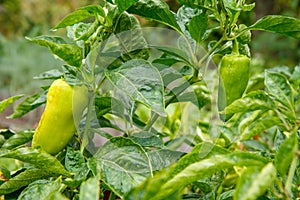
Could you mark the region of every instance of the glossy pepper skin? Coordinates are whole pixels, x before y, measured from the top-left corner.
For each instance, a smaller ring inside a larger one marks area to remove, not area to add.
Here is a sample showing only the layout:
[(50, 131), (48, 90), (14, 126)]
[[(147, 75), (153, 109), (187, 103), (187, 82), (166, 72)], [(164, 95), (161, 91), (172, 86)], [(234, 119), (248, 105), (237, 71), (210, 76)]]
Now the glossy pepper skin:
[(71, 139), (76, 131), (76, 127), (80, 121), (81, 115), (83, 111), (87, 104), (87, 91), (86, 87), (82, 86), (77, 86), (74, 88), (67, 83), (64, 79), (58, 79), (53, 82), (48, 90), (46, 106), (38, 125), (35, 131), (32, 142), (32, 147), (40, 147), (47, 152), (54, 155), (61, 151), (67, 144)]
[[(219, 69), (219, 78), (218, 101), (218, 107), (219, 111), (224, 111), (225, 107), (229, 105), (234, 101), (241, 98), (247, 86), (249, 78), (250, 58), (244, 55), (229, 54), (224, 56), (223, 56), (220, 62)], [(226, 121), (232, 117), (232, 115), (221, 114), (220, 116), (223, 121)]]

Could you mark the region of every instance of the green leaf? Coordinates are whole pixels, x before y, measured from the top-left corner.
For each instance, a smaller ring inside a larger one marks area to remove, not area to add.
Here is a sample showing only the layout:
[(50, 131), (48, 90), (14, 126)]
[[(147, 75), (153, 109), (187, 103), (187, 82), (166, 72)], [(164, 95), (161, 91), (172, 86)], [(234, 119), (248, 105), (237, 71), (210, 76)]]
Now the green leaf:
[(272, 163), (269, 163), (263, 167), (259, 167), (253, 166), (246, 169), (241, 176), (237, 184), (234, 196), (234, 200), (255, 200), (260, 196), (264, 194), (268, 188), (272, 185), (274, 180), (276, 177), (276, 170)]
[(139, 0), (128, 9), (128, 12), (139, 15), (139, 16), (144, 17), (148, 19), (156, 20), (157, 21), (167, 25), (173, 28), (179, 32), (181, 32), (181, 30), (179, 26), (176, 21), (175, 15), (170, 10), (168, 6), (164, 1), (158, 0)]
[(34, 77), (34, 79), (45, 80), (52, 79), (50, 80), (55, 80), (59, 78), (64, 76), (64, 73), (57, 69), (53, 69), (48, 71), (47, 71), (40, 74)]
[(247, 132), (250, 126), (251, 128), (251, 124), (255, 123), (255, 122), (261, 118), (262, 118), (264, 111), (258, 111), (251, 112), (238, 115), (239, 120), (235, 123), (237, 124), (234, 126), (238, 128), (238, 131), (233, 131), (236, 133), (233, 135), (244, 133), (247, 129)]
[(15, 109), (13, 114), (7, 117), (10, 118), (16, 118), (21, 117), (31, 111), (38, 107), (46, 102), (46, 96), (45, 92), (40, 92), (42, 93), (36, 93), (32, 95), (27, 97), (19, 104), (17, 106)]
[(275, 166), (277, 170), (282, 177), (286, 177), (288, 171), (291, 163), (293, 159), (296, 154), (297, 149), (298, 145), (298, 141), (295, 133), (286, 138), (284, 141), (280, 146), (276, 154), (275, 159)]
[(256, 30), (268, 31), (282, 34), (293, 37), (297, 39), (300, 39), (300, 20), (292, 17), (283, 16), (275, 15), (269, 15), (271, 16), (266, 16), (259, 20), (247, 29)]
[(94, 155), (100, 165), (101, 171), (101, 180), (112, 189), (112, 191), (121, 197), (127, 192), (134, 187), (138, 185), (148, 177), (152, 175), (152, 167), (149, 159), (146, 153), (141, 146), (133, 142), (131, 139), (122, 137), (114, 137), (98, 150), (98, 152)]
[(265, 144), (262, 142), (254, 140), (244, 140), (246, 141), (242, 141), (242, 142), (245, 146), (248, 150), (249, 149), (261, 152), (268, 153), (269, 153), (269, 150), (267, 144)]
[(190, 164), (177, 174), (174, 174), (172, 170), (166, 172), (164, 171), (155, 175), (154, 177), (148, 179), (139, 186), (130, 191), (125, 197), (126, 200), (132, 200), (136, 199), (145, 200), (149, 199), (162, 200), (172, 200), (174, 199), (179, 200), (182, 190), (188, 185), (196, 181), (204, 178), (209, 177), (218, 171), (235, 166), (263, 166), (270, 161), (262, 157), (251, 153), (243, 152), (234, 152), (229, 154), (221, 155), (215, 155), (197, 162)]
[(242, 5), (235, 0), (223, 0), (224, 7), (225, 9), (226, 15), (229, 15), (230, 19), (231, 22), (236, 23), (237, 20), (239, 15), (242, 10)]
[(30, 38), (26, 37), (26, 39), (42, 46), (44, 46), (48, 48), (52, 53), (56, 55), (67, 63), (73, 66), (79, 67), (81, 66), (83, 57), (81, 48), (77, 46), (70, 44), (65, 43), (62, 39), (58, 37), (43, 36), (39, 36), (34, 38)]
[(121, 116), (124, 112), (124, 106), (123, 106), (121, 101), (115, 98), (111, 97), (102, 97), (96, 96), (94, 101), (96, 113), (97, 117), (99, 118), (104, 115), (108, 113), (117, 114), (115, 115)]
[(242, 3), (237, 3), (237, 1), (235, 0), (224, 0), (224, 5), (227, 10), (232, 12), (233, 11), (250, 11), (255, 7), (255, 3), (248, 4)]
[(191, 35), (193, 39), (197, 41), (198, 43), (202, 42), (204, 36), (208, 27), (208, 18), (207, 13), (204, 12), (192, 18), (189, 23), (188, 28)]
[(217, 200), (232, 200), (233, 199), (234, 191), (235, 190), (228, 190), (230, 191), (223, 192), (219, 197)]
[[(205, 15), (206, 12), (201, 8), (200, 9), (194, 6), (188, 6), (182, 5), (177, 11), (176, 16), (177, 22), (180, 26), (186, 38), (182, 37), (178, 38), (178, 47), (182, 50), (188, 52), (192, 49), (194, 51), (196, 51), (197, 46), (197, 42), (196, 38), (199, 39), (203, 40), (209, 35), (204, 33), (209, 33), (209, 30), (201, 30), (197, 27), (203, 27), (201, 21), (200, 25), (198, 22), (200, 17)], [(199, 32), (201, 35), (203, 31), (203, 38), (198, 38), (199, 36)], [(204, 28), (207, 24), (207, 20), (203, 22)], [(195, 37), (193, 38), (191, 35), (192, 31)]]
[(272, 100), (264, 91), (258, 90), (256, 91), (254, 91), (247, 94), (242, 98), (239, 99), (235, 101), (231, 104), (226, 107), (224, 111), (223, 111), (220, 113), (233, 114), (241, 112), (249, 112), (257, 110), (264, 110), (262, 111), (270, 110), (274, 108), (274, 104)]
[(1, 101), (0, 104), (0, 113), (1, 113), (8, 107), (16, 101), (24, 96), (25, 95), (15, 95), (17, 96), (13, 96)]
[(247, 131), (241, 134), (241, 140), (246, 140), (250, 139), (254, 136), (262, 133), (266, 130), (270, 128), (275, 126), (279, 126), (282, 125), (282, 122), (280, 118), (275, 116), (267, 116), (253, 122)]
[(49, 173), (62, 175), (69, 176), (69, 173), (65, 170), (63, 166), (56, 158), (45, 152), (37, 149), (33, 149), (29, 147), (22, 147), (24, 148), (20, 148), (13, 151), (6, 152), (0, 155), (1, 158), (11, 158), (19, 160), (30, 164), (34, 166), (39, 169), (47, 171)]
[[(168, 179), (167, 175), (167, 171), (163, 169), (155, 174), (155, 176), (147, 179), (141, 184), (139, 186), (135, 187), (127, 193), (125, 194), (124, 199), (127, 200), (156, 200), (154, 197), (159, 191), (161, 187)], [(163, 200), (179, 200), (181, 199), (179, 195), (178, 194), (174, 192), (173, 194)], [(176, 188), (175, 185), (174, 188)]]
[[(176, 190), (181, 190), (187, 185), (202, 178), (211, 176), (213, 174), (217, 171), (234, 166), (259, 166), (263, 165), (266, 161), (263, 157), (260, 157), (250, 153), (242, 152), (234, 152), (234, 153), (223, 155), (217, 155), (212, 157), (192, 164), (188, 166), (163, 185), (162, 190), (157, 194), (158, 199), (162, 199), (170, 194)], [(176, 185), (176, 188), (173, 186)]]
[(255, 8), (256, 4), (254, 3), (250, 3), (252, 4), (245, 4), (242, 6), (242, 10), (246, 12), (247, 11), (251, 11)]
[(62, 184), (56, 181), (42, 180), (38, 180), (28, 185), (27, 188), (22, 191), (18, 198), (20, 200), (25, 200), (40, 199), (44, 199), (50, 195), (52, 193), (59, 190)]
[(226, 10), (231, 11), (239, 11), (242, 9), (237, 5), (237, 1), (235, 0), (223, 0), (224, 5), (226, 9)]
[[(187, 77), (183, 77), (187, 74), (193, 72), (193, 70), (189, 70), (183, 71), (183, 69), (189, 68), (191, 68), (187, 66), (183, 66), (183, 68), (179, 71), (169, 65), (158, 63), (157, 64), (158, 60), (156, 60), (155, 63), (152, 63), (154, 67), (156, 67), (159, 71), (162, 77), (163, 83), (164, 83), (164, 87), (167, 88), (168, 86), (168, 85), (177, 80), (180, 80), (180, 86), (188, 87), (191, 84), (187, 83), (189, 82), (182, 79), (184, 78), (188, 79)], [(173, 85), (172, 87), (174, 87)], [(183, 82), (185, 83), (182, 83)]]
[(91, 5), (87, 6), (80, 8), (77, 10), (69, 14), (52, 29), (56, 30), (55, 29), (63, 28), (69, 26), (71, 26), (88, 18), (92, 16), (96, 16), (97, 14), (103, 17), (105, 17), (105, 13), (102, 7), (98, 5)]
[(5, 167), (0, 166), (0, 185), (4, 182), (9, 180), (11, 177), (10, 171)]
[(166, 53), (168, 54), (176, 57), (176, 59), (180, 59), (184, 62), (189, 65), (192, 65), (190, 61), (190, 58), (188, 54), (184, 51), (175, 47), (169, 46), (153, 46), (151, 47)]
[(124, 0), (126, 1), (122, 0), (116, 0), (113, 2), (117, 5), (119, 12), (120, 13), (121, 13), (125, 11), (129, 8), (135, 3), (139, 0)]
[(283, 130), (280, 130), (278, 129), (274, 132), (274, 137), (273, 146), (272, 150), (273, 148), (276, 152), (280, 149), (279, 148), (286, 138), (285, 133), (284, 135)]
[[(100, 126), (101, 127), (106, 128), (104, 127), (115, 129), (115, 130), (122, 131), (122, 129), (117, 125), (112, 122), (115, 120), (110, 120), (102, 116), (98, 118), (98, 122)], [(101, 135), (101, 136), (106, 138), (109, 139), (114, 136), (111, 136), (111, 133), (109, 133), (103, 130), (100, 130), (96, 129), (95, 132)]]
[(294, 95), (293, 90), (290, 84), (286, 78), (286, 77), (278, 73), (269, 71), (266, 71), (265, 74), (265, 85), (268, 91), (268, 93), (275, 97), (276, 99), (277, 100), (288, 108), (291, 113), (294, 109)]
[(82, 156), (81, 152), (68, 147), (67, 150), (65, 158), (65, 167), (68, 171), (75, 172), (79, 169), (81, 165), (85, 164), (85, 160), (83, 154)]
[(159, 71), (148, 62), (140, 59), (135, 60), (131, 60), (122, 65), (120, 68), (107, 72), (106, 75), (111, 82), (119, 89), (128, 95), (131, 99), (142, 103), (148, 106), (155, 112), (162, 116), (166, 116), (165, 115), (163, 84)]
[(0, 147), (2, 147), (2, 146), (5, 142), (5, 137), (2, 135), (0, 135)]
[(176, 151), (165, 149), (161, 149), (157, 150), (154, 150), (147, 152), (152, 166), (153, 167), (153, 171), (161, 170), (164, 168), (168, 167), (172, 164), (176, 163), (176, 162), (183, 154), (183, 152)]
[(211, 3), (211, 0), (178, 0), (180, 4), (186, 5), (193, 8), (203, 8)]
[(201, 143), (194, 147), (193, 150), (181, 158), (173, 168), (172, 171), (173, 174), (177, 174), (178, 173), (191, 164), (195, 163), (210, 157), (217, 155), (221, 155), (229, 153), (229, 151), (223, 148), (212, 143), (206, 142), (202, 143)]
[(74, 41), (78, 41), (76, 44), (81, 47), (84, 47), (84, 43), (81, 41), (79, 40), (82, 40), (86, 42), (89, 42), (94, 40), (99, 30), (100, 23), (99, 22), (95, 20), (93, 23), (86, 23), (80, 22), (72, 26), (67, 28), (67, 36)]
[(81, 153), (81, 152), (72, 148), (67, 148), (67, 150), (65, 158), (65, 167), (66, 169), (74, 174), (74, 181), (72, 184), (72, 186), (79, 186), (80, 183), (84, 180), (85, 180), (89, 172), (89, 169), (86, 162), (84, 157)]
[(5, 141), (3, 145), (2, 144), (2, 148), (11, 149), (12, 149), (19, 146), (27, 143), (31, 141), (33, 136), (34, 132), (33, 130), (23, 130), (25, 131), (21, 131), (15, 134)]
[(285, 76), (286, 77), (290, 77), (291, 75), (291, 68), (286, 66), (276, 66), (278, 67), (269, 68), (268, 71), (280, 74)]
[(264, 73), (260, 73), (255, 76), (250, 77), (246, 90), (246, 93), (248, 93), (252, 91), (261, 90), (263, 90), (265, 88), (264, 81)]
[[(175, 98), (172, 102), (191, 102), (195, 105), (200, 109), (209, 103), (210, 103), (211, 99), (211, 97), (205, 85), (197, 84), (193, 84), (191, 87), (187, 88), (187, 90)], [(173, 93), (173, 90), (172, 91)], [(176, 90), (175, 91), (176, 93)]]
[(121, 55), (123, 60), (126, 61), (135, 58), (147, 59), (149, 56), (148, 44), (143, 36), (143, 33), (140, 26), (139, 22), (135, 16), (130, 14), (124, 13), (120, 16), (120, 17), (116, 26), (115, 33), (118, 40), (119, 41), (119, 45), (121, 49)]
[(290, 82), (294, 85), (294, 88), (297, 88), (300, 84), (300, 66), (296, 66), (294, 69), (294, 70), (290, 78)]
[(170, 58), (166, 57), (168, 58), (158, 58), (152, 61), (153, 64), (158, 64), (165, 67), (161, 67), (162, 69), (168, 67), (169, 67), (175, 64), (176, 63), (181, 62), (181, 60), (177, 58), (173, 57), (175, 58)]
[(6, 182), (1, 185), (0, 186), (0, 195), (7, 194), (11, 193), (37, 180), (42, 179), (48, 178), (54, 176), (51, 173), (44, 169), (28, 169), (24, 171), (10, 179)]
[(161, 148), (163, 147), (163, 143), (162, 139), (155, 134), (154, 134), (150, 132), (143, 131), (141, 132), (135, 133), (130, 136), (129, 138), (131, 139), (138, 144), (139, 144), (144, 147), (156, 147)]
[(93, 177), (89, 179), (81, 184), (80, 189), (80, 195), (79, 199), (82, 200), (94, 200), (99, 199), (100, 193), (100, 185), (98, 180), (97, 177)]
[(59, 200), (70, 200), (58, 191), (54, 191), (50, 193), (44, 200), (54, 200), (52, 199)]

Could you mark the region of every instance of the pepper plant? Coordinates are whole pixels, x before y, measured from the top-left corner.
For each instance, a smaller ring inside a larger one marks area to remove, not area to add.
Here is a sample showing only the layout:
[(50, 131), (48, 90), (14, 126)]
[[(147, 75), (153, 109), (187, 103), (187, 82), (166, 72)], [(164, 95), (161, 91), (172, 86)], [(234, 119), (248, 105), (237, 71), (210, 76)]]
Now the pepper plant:
[[(76, 115), (76, 129), (71, 139), (65, 139), (64, 134), (70, 134), (70, 126), (75, 127), (69, 119), (61, 119), (60, 123), (55, 124), (55, 117), (69, 117), (71, 113), (63, 114), (56, 111), (66, 112), (69, 103), (49, 103), (48, 90), (50, 86), (45, 83), (37, 93), (28, 96), (16, 95), (0, 102), (0, 112), (21, 98), (10, 118), (18, 118), (46, 103), (52, 112), (45, 110), (48, 117), (38, 123), (39, 134), (34, 129), (17, 131), (6, 129), (0, 131), (0, 197), (6, 199), (125, 199), (129, 200), (170, 199), (216, 199), (220, 200), (291, 199), (299, 198), (299, 151), (300, 67), (276, 67), (266, 70), (261, 74), (249, 74), (251, 31), (258, 30), (300, 39), (300, 19), (275, 15), (265, 16), (249, 26), (240, 23), (240, 13), (251, 12), (256, 5), (242, 0), (179, 0), (181, 6), (176, 13), (170, 10), (167, 4), (160, 0), (101, 1), (97, 4), (82, 7), (66, 16), (53, 30), (66, 29), (66, 38), (53, 35), (26, 38), (34, 43), (47, 47), (55, 56), (66, 63), (58, 70), (50, 70), (34, 78), (54, 81), (61, 78), (71, 89), (86, 87), (86, 92), (79, 96), (73, 95), (72, 104), (86, 102), (86, 107), (81, 116)], [(145, 18), (160, 23), (161, 27), (141, 27), (138, 18)], [(63, 89), (57, 89), (51, 101), (60, 102), (66, 95)], [(53, 146), (47, 148), (47, 140), (68, 143), (63, 149)], [(43, 141), (43, 146), (37, 142), (31, 147), (33, 135)], [(53, 153), (46, 149), (60, 149)], [(104, 144), (99, 144), (99, 138)]]

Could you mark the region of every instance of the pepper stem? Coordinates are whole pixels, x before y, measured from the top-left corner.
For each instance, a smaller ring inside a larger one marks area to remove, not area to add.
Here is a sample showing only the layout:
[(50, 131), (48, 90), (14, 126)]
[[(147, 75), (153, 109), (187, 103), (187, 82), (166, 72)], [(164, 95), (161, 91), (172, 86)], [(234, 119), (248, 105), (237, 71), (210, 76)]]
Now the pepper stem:
[(237, 55), (239, 55), (239, 47), (237, 39), (234, 39), (233, 44), (232, 54)]

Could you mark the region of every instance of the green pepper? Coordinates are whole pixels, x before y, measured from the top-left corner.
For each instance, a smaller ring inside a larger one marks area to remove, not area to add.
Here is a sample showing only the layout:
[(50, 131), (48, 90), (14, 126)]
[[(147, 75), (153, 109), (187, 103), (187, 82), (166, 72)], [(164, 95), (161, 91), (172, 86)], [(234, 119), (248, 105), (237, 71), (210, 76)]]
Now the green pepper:
[(39, 147), (51, 154), (54, 155), (61, 151), (67, 144), (71, 139), (76, 131), (76, 126), (79, 124), (82, 113), (85, 108), (87, 104), (87, 88), (84, 86), (73, 87), (68, 84), (64, 79), (58, 79), (53, 82), (48, 90), (46, 106), (38, 125), (35, 131), (32, 142), (32, 147)]
[[(223, 56), (220, 62), (219, 69), (219, 78), (218, 101), (218, 107), (219, 111), (224, 111), (225, 107), (229, 105), (234, 101), (241, 98), (248, 84), (249, 76), (250, 58), (244, 55), (232, 54), (227, 55)], [(220, 116), (222, 120), (226, 121), (232, 117), (232, 115), (221, 114)]]

